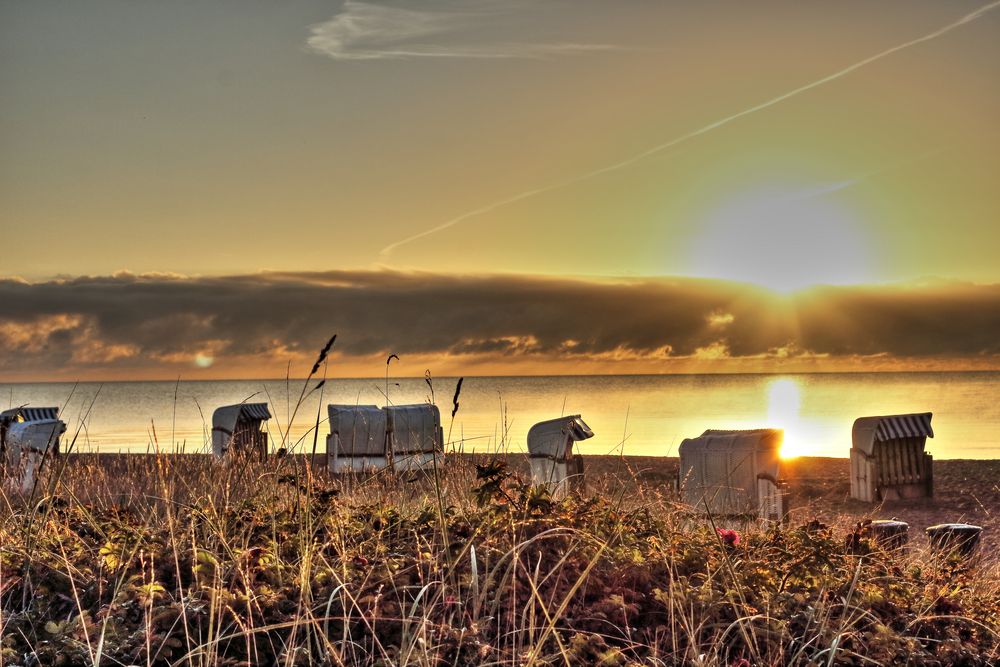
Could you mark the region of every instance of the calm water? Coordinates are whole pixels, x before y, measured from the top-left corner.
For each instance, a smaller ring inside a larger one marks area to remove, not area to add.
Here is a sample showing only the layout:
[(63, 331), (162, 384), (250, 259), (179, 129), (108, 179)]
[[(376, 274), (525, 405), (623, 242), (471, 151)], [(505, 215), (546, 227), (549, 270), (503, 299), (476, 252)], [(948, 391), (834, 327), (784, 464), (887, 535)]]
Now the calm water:
[[(937, 458), (1000, 458), (1000, 373), (910, 373), (890, 374), (612, 376), (466, 378), (460, 399), (461, 407), (452, 425), (450, 415), (455, 379), (441, 378), (434, 380), (435, 400), (442, 411), (445, 433), (468, 450), (523, 449), (527, 430), (534, 422), (564, 414), (582, 414), (597, 436), (581, 445), (585, 454), (617, 453), (623, 446), (625, 454), (674, 455), (681, 440), (710, 428), (785, 427), (785, 453), (847, 457), (852, 423), (857, 416), (932, 410), (936, 437), (927, 447)], [(0, 405), (61, 405), (71, 435), (79, 429), (78, 450), (147, 451), (156, 442), (163, 449), (206, 450), (214, 407), (246, 400), (269, 401), (276, 416), (269, 428), (275, 443), (287, 429), (289, 408), (294, 406), (303, 383), (276, 381), (130, 382), (71, 384), (0, 384)], [(291, 441), (303, 440), (305, 450), (312, 449), (312, 428), (320, 402), (384, 404), (384, 379), (329, 379), (321, 399), (317, 391), (305, 401), (291, 429)], [(432, 394), (423, 379), (402, 379), (389, 384), (389, 398), (396, 404), (428, 401)], [(322, 450), (327, 427), (321, 424), (318, 449)], [(81, 417), (92, 404), (90, 415), (84, 422)]]

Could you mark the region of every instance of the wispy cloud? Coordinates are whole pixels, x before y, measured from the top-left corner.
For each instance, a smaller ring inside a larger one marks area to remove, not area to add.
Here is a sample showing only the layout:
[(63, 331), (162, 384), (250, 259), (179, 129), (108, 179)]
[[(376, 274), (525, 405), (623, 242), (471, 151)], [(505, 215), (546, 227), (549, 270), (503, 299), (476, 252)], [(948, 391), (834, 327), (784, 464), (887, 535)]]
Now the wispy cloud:
[[(960, 17), (954, 21), (926, 34), (888, 48), (836, 71), (755, 105), (716, 120), (691, 131), (658, 144), (622, 160), (564, 180), (524, 191), (489, 203), (461, 214), (439, 224), (389, 244), (379, 252), (383, 260), (399, 247), (445, 230), (468, 220), (520, 201), (545, 193), (573, 185), (604, 174), (624, 169), (647, 158), (664, 152), (697, 137), (711, 132), (742, 118), (764, 110), (819, 87), (835, 81), (875, 62), (909, 48), (938, 38), (956, 29), (972, 22), (1000, 6), (1000, 0), (996, 0)], [(838, 190), (850, 186), (853, 181), (839, 184)]]
[(407, 8), (353, 0), (347, 0), (339, 13), (329, 20), (311, 27), (307, 45), (314, 52), (339, 60), (361, 60), (427, 58), (535, 58), (553, 55), (614, 49), (612, 45), (563, 42), (542, 43), (498, 41), (469, 41), (465, 32), (483, 27), (496, 10), (492, 3), (478, 3), (457, 9)]

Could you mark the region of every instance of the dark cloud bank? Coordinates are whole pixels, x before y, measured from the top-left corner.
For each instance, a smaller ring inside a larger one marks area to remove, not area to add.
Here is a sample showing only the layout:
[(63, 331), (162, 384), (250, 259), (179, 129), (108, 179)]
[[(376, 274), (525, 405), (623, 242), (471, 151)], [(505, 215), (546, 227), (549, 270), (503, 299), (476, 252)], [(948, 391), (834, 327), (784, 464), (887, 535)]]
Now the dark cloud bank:
[(712, 359), (882, 356), (924, 359), (965, 359), (990, 364), (1000, 357), (1000, 286), (948, 283), (902, 286), (819, 288), (787, 298), (735, 283), (687, 279), (601, 281), (504, 276), (457, 276), (380, 272), (275, 273), (207, 278), (123, 274), (35, 283), (0, 279), (0, 362), (8, 372), (36, 372), (41, 376), (55, 367), (117, 368), (188, 360), (200, 351), (218, 358), (310, 355), (334, 332), (339, 334), (337, 350), (348, 357), (382, 354), (458, 354), (553, 358), (647, 357)]

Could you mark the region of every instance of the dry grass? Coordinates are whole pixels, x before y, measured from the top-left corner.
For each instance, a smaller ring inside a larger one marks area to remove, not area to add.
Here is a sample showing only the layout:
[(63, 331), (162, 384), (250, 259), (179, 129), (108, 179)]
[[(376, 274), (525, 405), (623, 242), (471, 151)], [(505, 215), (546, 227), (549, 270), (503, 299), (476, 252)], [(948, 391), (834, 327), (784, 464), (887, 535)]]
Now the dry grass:
[(741, 533), (738, 545), (728, 545), (717, 535), (720, 520), (688, 514), (661, 484), (633, 476), (626, 467), (595, 482), (583, 494), (558, 502), (487, 457), (449, 456), (435, 476), (381, 476), (337, 482), (311, 469), (308, 457), (218, 463), (199, 455), (64, 458), (47, 472), (32, 497), (0, 497), (0, 626), (3, 665), (580, 665), (991, 664), (1000, 661), (1000, 567), (995, 559), (969, 566), (916, 549), (903, 553), (887, 553), (869, 544), (852, 554), (844, 548), (849, 525), (782, 527), (726, 522)]

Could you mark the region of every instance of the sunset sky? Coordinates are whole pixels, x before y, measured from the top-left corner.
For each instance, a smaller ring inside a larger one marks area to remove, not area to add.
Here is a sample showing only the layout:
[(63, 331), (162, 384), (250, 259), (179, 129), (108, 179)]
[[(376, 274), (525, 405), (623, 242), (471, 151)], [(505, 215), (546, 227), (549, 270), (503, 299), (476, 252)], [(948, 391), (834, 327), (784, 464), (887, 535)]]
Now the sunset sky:
[(5, 241), (0, 267), (0, 380), (284, 376), (287, 363), (306, 367), (329, 334), (339, 333), (334, 361), (341, 375), (380, 375), (388, 352), (401, 354), (401, 374), (467, 374), (966, 369), (1000, 369), (1000, 2), (684, 2), (467, 0), (460, 2), (4, 2), (0, 6), (0, 223)]

